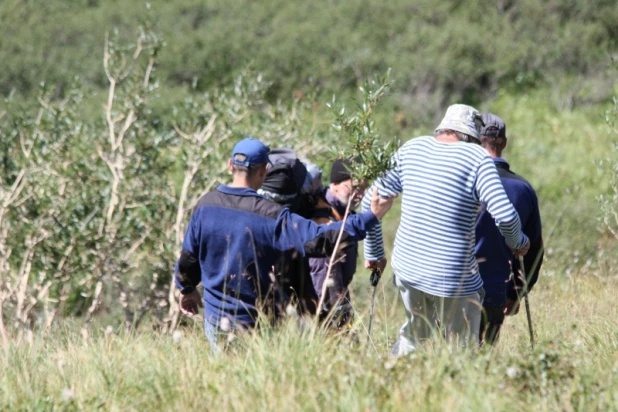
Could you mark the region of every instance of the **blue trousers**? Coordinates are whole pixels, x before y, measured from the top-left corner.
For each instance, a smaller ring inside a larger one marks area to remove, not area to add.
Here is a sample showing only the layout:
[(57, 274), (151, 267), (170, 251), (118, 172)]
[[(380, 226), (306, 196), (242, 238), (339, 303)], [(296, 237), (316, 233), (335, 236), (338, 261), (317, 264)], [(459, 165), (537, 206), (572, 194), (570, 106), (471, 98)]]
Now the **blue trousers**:
[(216, 326), (212, 324), (205, 319), (204, 322), (204, 327), (205, 335), (210, 345), (211, 350), (211, 354), (215, 354), (221, 351), (221, 349), (218, 343), (218, 339), (222, 336), (222, 332), (218, 330)]

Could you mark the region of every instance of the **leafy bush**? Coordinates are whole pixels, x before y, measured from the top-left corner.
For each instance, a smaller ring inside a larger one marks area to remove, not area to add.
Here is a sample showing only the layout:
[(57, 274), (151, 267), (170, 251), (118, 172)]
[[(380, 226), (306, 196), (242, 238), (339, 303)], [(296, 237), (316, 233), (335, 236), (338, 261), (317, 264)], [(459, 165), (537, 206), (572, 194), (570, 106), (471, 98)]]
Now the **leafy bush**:
[(475, 105), (493, 95), (502, 86), (516, 92), (548, 84), (556, 91), (555, 102), (558, 107), (571, 107), (607, 98), (607, 81), (604, 71), (607, 54), (616, 53), (618, 8), (613, 0), (579, 0), (465, 1), (396, 0), (385, 3), (356, 0), (343, 2), (269, 1), (246, 2), (242, 1), (151, 0), (149, 11), (139, 2), (84, 0), (63, 0), (43, 1), (5, 0), (0, 5), (0, 93), (18, 92), (34, 96), (40, 79), (58, 86), (55, 95), (64, 96), (75, 73), (80, 73), (86, 84), (101, 89), (106, 87), (106, 78), (100, 67), (100, 45), (105, 31), (116, 28), (123, 34), (138, 20), (154, 15), (170, 50), (158, 60), (158, 70), (166, 85), (166, 93), (195, 84), (199, 91), (209, 90), (215, 85), (230, 85), (248, 64), (274, 81), (268, 98), (290, 100), (298, 86), (312, 82), (337, 94), (354, 92), (366, 77), (392, 67), (399, 85), (398, 107), (409, 113), (408, 122), (423, 124), (439, 116), (445, 104), (459, 100)]
[[(274, 145), (292, 145), (306, 156), (325, 152), (318, 135), (306, 129), (300, 119), (314, 108), (310, 100), (271, 104), (265, 98), (271, 85), (258, 76), (239, 76), (233, 86), (211, 93), (193, 94), (171, 110), (170, 122), (163, 121), (152, 109), (152, 104), (159, 96), (157, 62), (163, 43), (157, 34), (145, 25), (139, 28), (136, 42), (127, 43), (114, 34), (106, 39), (103, 63), (108, 85), (102, 120), (88, 121), (78, 115), (85, 90), (75, 82), (61, 101), (53, 100), (53, 90), (43, 86), (38, 97), (39, 106), (34, 112), (9, 101), (1, 123), (2, 145), (0, 192), (0, 298), (0, 320), (11, 319), (11, 328), (21, 332), (35, 328), (49, 330), (55, 318), (67, 315), (83, 315), (87, 321), (98, 315), (122, 316), (127, 327), (137, 327), (148, 313), (152, 313), (162, 327), (173, 327), (178, 319), (174, 289), (169, 287), (173, 267), (192, 206), (204, 191), (225, 180), (226, 160), (237, 137), (252, 134)], [(6, 337), (6, 325), (0, 322), (0, 332)]]

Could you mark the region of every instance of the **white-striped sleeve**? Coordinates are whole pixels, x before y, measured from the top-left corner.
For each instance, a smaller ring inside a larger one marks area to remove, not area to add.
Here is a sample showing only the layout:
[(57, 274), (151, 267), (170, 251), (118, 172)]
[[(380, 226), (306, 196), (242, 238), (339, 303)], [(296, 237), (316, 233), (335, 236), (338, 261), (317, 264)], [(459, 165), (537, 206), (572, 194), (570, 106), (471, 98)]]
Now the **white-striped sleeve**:
[[(378, 188), (381, 197), (390, 197), (398, 195), (403, 191), (401, 180), (401, 170), (400, 155), (398, 151), (392, 158), (391, 160), (394, 167), (383, 175), (385, 176), (379, 178), (374, 182), (374, 186)], [(372, 191), (368, 194), (372, 195)]]
[[(403, 191), (400, 175), (400, 169), (398, 161), (399, 156), (395, 155), (393, 159), (395, 166), (382, 177), (377, 180), (368, 190), (362, 200), (362, 211), (370, 210), (371, 206), (371, 201), (374, 189), (378, 188), (379, 195), (382, 197), (391, 197), (399, 194)], [(382, 259), (386, 256), (384, 245), (382, 229), (381, 223), (379, 223), (368, 231), (364, 243), (364, 255), (366, 260), (375, 261)]]
[[(385, 253), (382, 231), (382, 226), (380, 222), (371, 229), (367, 231), (366, 237), (363, 242), (364, 248), (364, 254), (365, 260), (372, 261), (377, 261), (384, 258), (386, 254)], [(375, 186), (374, 183), (366, 193), (362, 201), (362, 212), (370, 210), (372, 194)]]
[(521, 229), (521, 222), (517, 213), (507, 196), (498, 174), (494, 163), (488, 155), (481, 160), (477, 173), (475, 184), (475, 191), (478, 199), (486, 205), (488, 211), (494, 219), (498, 228), (505, 239), (508, 246), (512, 248), (522, 248), (528, 241)]

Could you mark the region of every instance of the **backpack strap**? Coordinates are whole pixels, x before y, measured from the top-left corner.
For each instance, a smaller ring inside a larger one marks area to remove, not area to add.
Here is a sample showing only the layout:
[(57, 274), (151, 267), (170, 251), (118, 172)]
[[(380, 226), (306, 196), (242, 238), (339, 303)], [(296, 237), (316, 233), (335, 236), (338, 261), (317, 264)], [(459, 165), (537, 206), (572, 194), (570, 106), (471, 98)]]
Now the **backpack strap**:
[(333, 218), (337, 221), (339, 221), (343, 220), (343, 216), (341, 216), (339, 212), (333, 207), (331, 207), (331, 210)]
[(333, 207), (328, 204), (324, 198), (320, 198), (317, 202), (312, 215), (313, 219), (326, 218), (332, 221), (339, 221), (343, 220), (343, 216)]
[(322, 208), (318, 208), (314, 209), (313, 217), (314, 219), (319, 218), (327, 218), (335, 221), (335, 217), (334, 217), (332, 212), (332, 208), (328, 208), (320, 207)]

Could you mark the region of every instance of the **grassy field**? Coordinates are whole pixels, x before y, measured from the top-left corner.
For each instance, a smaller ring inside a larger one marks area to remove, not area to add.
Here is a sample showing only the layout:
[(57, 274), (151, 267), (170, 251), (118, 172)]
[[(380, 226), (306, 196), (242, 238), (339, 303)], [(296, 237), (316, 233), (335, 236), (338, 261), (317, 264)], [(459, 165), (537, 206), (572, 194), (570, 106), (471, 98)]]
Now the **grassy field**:
[[(355, 338), (326, 336), (309, 326), (302, 330), (292, 318), (280, 328), (237, 338), (225, 354), (211, 355), (199, 321), (190, 321), (173, 336), (151, 332), (145, 326), (133, 335), (102, 323), (83, 327), (80, 320), (68, 320), (45, 338), (35, 334), (12, 337), (0, 350), (0, 410), (154, 410), (218, 409), (229, 410), (515, 410), (618, 410), (618, 277), (614, 268), (615, 243), (610, 241), (600, 226), (597, 196), (608, 191), (604, 178), (594, 163), (608, 154), (611, 143), (598, 110), (551, 112), (540, 95), (528, 95), (515, 99), (502, 96), (483, 109), (495, 111), (505, 117), (511, 141), (506, 155), (515, 170), (527, 177), (539, 189), (548, 253), (539, 284), (531, 296), (532, 312), (538, 347), (530, 349), (524, 313), (508, 319), (496, 349), (453, 353), (439, 343), (408, 358), (393, 360), (387, 354), (403, 321), (403, 310), (387, 273), (378, 290), (372, 343), (367, 343), (366, 328), (368, 320), (370, 289), (366, 275), (361, 271), (352, 286), (357, 315)], [(385, 222), (387, 245), (392, 245), (398, 213), (395, 209)]]
[[(317, 335), (312, 339), (311, 330), (301, 331), (292, 320), (276, 332), (266, 330), (257, 335), (237, 339), (231, 351), (212, 357), (199, 324), (184, 329), (174, 337), (142, 332), (135, 335), (90, 329), (87, 335), (68, 325), (46, 340), (35, 338), (11, 342), (0, 351), (0, 409), (45, 410), (101, 409), (108, 410), (169, 410), (204, 409), (239, 410), (529, 410), (615, 410), (618, 404), (618, 308), (615, 303), (618, 279), (603, 279), (581, 272), (569, 278), (557, 277), (545, 279), (531, 300), (538, 345), (533, 351), (529, 347), (524, 314), (508, 319), (501, 341), (493, 351), (451, 353), (440, 344), (405, 359), (392, 360), (385, 356), (402, 320), (402, 311), (391, 286), (384, 282), (379, 290), (373, 344), (367, 345), (363, 329), (367, 320), (367, 299), (364, 293), (356, 293), (360, 316), (358, 341)], [(356, 288), (367, 289), (359, 281)]]

